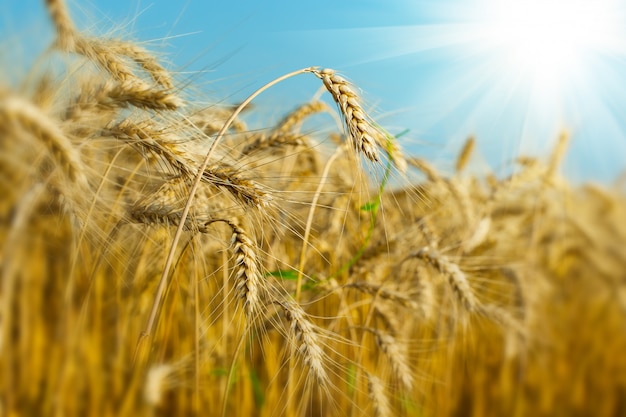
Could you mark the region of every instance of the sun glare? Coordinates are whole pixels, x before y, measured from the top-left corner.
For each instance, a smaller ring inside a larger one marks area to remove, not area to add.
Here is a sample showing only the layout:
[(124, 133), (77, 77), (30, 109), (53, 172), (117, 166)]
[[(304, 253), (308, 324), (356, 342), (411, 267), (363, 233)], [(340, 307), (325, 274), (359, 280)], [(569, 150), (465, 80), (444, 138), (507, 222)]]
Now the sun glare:
[(579, 75), (584, 69), (588, 55), (612, 48), (611, 43), (617, 30), (613, 10), (614, 2), (603, 0), (586, 1), (581, 0), (497, 0), (488, 8), (484, 27), (486, 36), (489, 43), (502, 49), (504, 63), (522, 75), (527, 76), (534, 85), (543, 89), (546, 93), (566, 87), (567, 81), (574, 75)]

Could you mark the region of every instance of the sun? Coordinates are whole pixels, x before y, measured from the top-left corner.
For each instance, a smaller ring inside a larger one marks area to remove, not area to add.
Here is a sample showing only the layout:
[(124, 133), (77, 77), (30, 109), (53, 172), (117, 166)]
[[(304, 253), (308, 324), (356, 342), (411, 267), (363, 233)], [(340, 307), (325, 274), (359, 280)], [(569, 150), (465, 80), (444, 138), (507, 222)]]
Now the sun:
[(481, 9), (484, 13), (482, 31), (486, 43), (500, 50), (502, 65), (508, 69), (529, 78), (532, 83), (548, 92), (570, 87), (573, 80), (582, 76), (588, 61), (595, 54), (615, 48), (614, 41), (618, 29), (618, 22), (615, 18), (615, 2), (604, 0), (495, 0)]

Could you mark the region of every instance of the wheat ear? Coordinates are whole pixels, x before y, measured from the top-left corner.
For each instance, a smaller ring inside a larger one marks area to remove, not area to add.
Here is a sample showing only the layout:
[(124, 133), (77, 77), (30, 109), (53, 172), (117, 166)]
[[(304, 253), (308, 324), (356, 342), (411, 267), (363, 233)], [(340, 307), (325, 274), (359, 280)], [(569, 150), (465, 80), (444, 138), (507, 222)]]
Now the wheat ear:
[(427, 247), (425, 247), (413, 254), (416, 258), (424, 260), (439, 270), (442, 274), (446, 276), (451, 287), (459, 300), (468, 311), (475, 311), (479, 304), (473, 292), (465, 274), (456, 263), (452, 262), (445, 256)]
[(63, 50), (72, 50), (74, 47), (74, 43), (76, 30), (70, 17), (65, 2), (62, 0), (46, 0), (46, 4), (47, 8), (56, 30), (57, 34), (57, 43), (59, 48)]
[(304, 362), (313, 373), (319, 386), (326, 386), (329, 380), (329, 378), (323, 364), (325, 356), (324, 352), (319, 343), (316, 327), (306, 316), (306, 314), (300, 305), (292, 301), (276, 301), (276, 303), (282, 307), (286, 319), (290, 325), (290, 333)]
[(162, 67), (154, 57), (144, 49), (132, 43), (118, 40), (112, 40), (108, 42), (112, 52), (128, 57), (145, 70), (152, 78), (156, 83), (167, 89), (171, 89), (174, 87), (172, 79), (169, 72)]
[(260, 307), (260, 299), (259, 290), (261, 283), (256, 250), (256, 246), (250, 238), (244, 229), (231, 220), (221, 220), (230, 226), (232, 230), (232, 234), (231, 243), (235, 257), (235, 275), (236, 289), (243, 302), (244, 311), (247, 317), (252, 320), (256, 312)]
[(363, 110), (360, 102), (360, 98), (350, 85), (344, 78), (336, 74), (335, 70), (327, 69), (318, 70), (316, 69), (310, 72), (312, 72), (323, 81), (324, 85), (339, 107), (346, 123), (353, 147), (358, 151), (362, 152), (368, 159), (375, 162), (379, 161), (378, 152), (376, 148), (377, 139), (373, 136), (382, 135), (377, 128), (372, 125), (369, 118)]
[(108, 98), (121, 107), (125, 107), (129, 104), (142, 109), (165, 110), (175, 110), (185, 104), (182, 100), (167, 90), (161, 90), (155, 89), (145, 82), (137, 78), (133, 77), (123, 81), (119, 84), (111, 88), (108, 92)]
[(385, 299), (409, 309), (419, 311), (420, 309), (419, 304), (404, 294), (387, 288), (383, 286), (364, 281), (356, 281), (354, 282), (345, 284), (343, 288), (352, 288), (365, 293)]
[(402, 346), (398, 342), (395, 337), (388, 333), (377, 329), (367, 329), (375, 335), (376, 344), (386, 356), (397, 378), (402, 384), (402, 385), (407, 391), (411, 391), (413, 384), (413, 375), (407, 361), (406, 354)]
[[(184, 202), (184, 196), (188, 190), (189, 180), (188, 176), (181, 175), (173, 178), (166, 181), (153, 193), (134, 204), (130, 211), (130, 216), (132, 220), (148, 225), (156, 224), (168, 226), (178, 226), (180, 222), (182, 209)], [(207, 233), (210, 222), (216, 220), (211, 218), (209, 213), (216, 210), (220, 207), (213, 207), (209, 202), (209, 196), (204, 193), (205, 189), (199, 189), (196, 197), (197, 199), (194, 216), (189, 216), (185, 221), (184, 229), (189, 231), (196, 232)]]
[(566, 132), (562, 132), (559, 137), (557, 142), (554, 148), (549, 157), (548, 163), (547, 164), (546, 175), (549, 180), (554, 180), (564, 157), (569, 143), (570, 137)]
[(0, 101), (0, 119), (3, 125), (10, 126), (12, 122), (17, 123), (21, 128), (30, 133), (42, 142), (51, 153), (67, 176), (72, 181), (79, 185), (83, 191), (88, 189), (88, 183), (85, 173), (86, 169), (82, 162), (79, 154), (72, 144), (70, 140), (52, 120), (37, 107), (29, 102), (18, 97), (11, 96), (7, 96)]
[(366, 373), (368, 381), (368, 394), (374, 406), (374, 416), (379, 417), (385, 417), (392, 416), (391, 407), (382, 382), (378, 377), (368, 372)]
[(297, 124), (301, 122), (306, 118), (314, 114), (330, 110), (328, 105), (322, 101), (312, 101), (299, 107), (281, 120), (275, 130), (275, 132), (280, 132), (284, 133), (293, 131)]
[(462, 149), (457, 158), (455, 165), (455, 169), (458, 174), (462, 172), (467, 165), (474, 151), (475, 147), (475, 138), (471, 135), (466, 141)]

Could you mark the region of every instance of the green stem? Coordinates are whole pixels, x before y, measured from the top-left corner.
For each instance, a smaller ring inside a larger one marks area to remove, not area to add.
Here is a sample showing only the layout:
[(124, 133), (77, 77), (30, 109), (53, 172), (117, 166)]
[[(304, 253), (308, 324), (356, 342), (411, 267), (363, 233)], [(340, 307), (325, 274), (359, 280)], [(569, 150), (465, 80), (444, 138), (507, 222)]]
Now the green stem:
[(370, 203), (371, 210), (370, 224), (365, 238), (363, 243), (354, 256), (336, 272), (329, 278), (335, 278), (343, 274), (356, 264), (365, 252), (373, 236), (374, 229), (376, 224), (377, 216), (382, 200), (383, 193), (388, 183), (393, 165), (392, 141), (407, 133), (408, 129), (394, 136), (387, 134), (387, 154), (388, 156), (382, 180), (378, 188), (378, 192), (373, 203)]

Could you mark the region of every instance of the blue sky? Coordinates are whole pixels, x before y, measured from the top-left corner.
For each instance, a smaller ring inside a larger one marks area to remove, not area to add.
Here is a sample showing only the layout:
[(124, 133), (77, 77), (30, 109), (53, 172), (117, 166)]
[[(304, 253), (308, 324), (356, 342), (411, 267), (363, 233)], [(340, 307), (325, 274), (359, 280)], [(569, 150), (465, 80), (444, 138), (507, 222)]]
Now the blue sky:
[[(380, 123), (393, 133), (409, 129), (404, 146), (410, 153), (428, 158), (444, 169), (451, 167), (456, 153), (469, 134), (476, 136), (483, 161), (499, 173), (517, 155), (546, 155), (563, 127), (571, 131), (572, 141), (565, 165), (566, 176), (574, 180), (613, 181), (626, 167), (626, 7), (615, 0), (540, 0), (433, 0), (251, 1), (200, 1), (93, 0), (68, 2), (80, 28), (98, 33), (112, 32), (141, 41), (149, 41), (148, 48), (162, 52), (182, 79), (193, 81), (212, 101), (236, 102), (273, 78), (296, 69), (315, 65), (336, 69), (359, 86)], [(42, 1), (26, 0), (0, 3), (1, 60), (24, 64), (51, 40), (51, 29)], [(286, 111), (312, 98), (320, 83), (309, 75), (278, 85), (258, 99), (256, 108), (276, 120)]]

